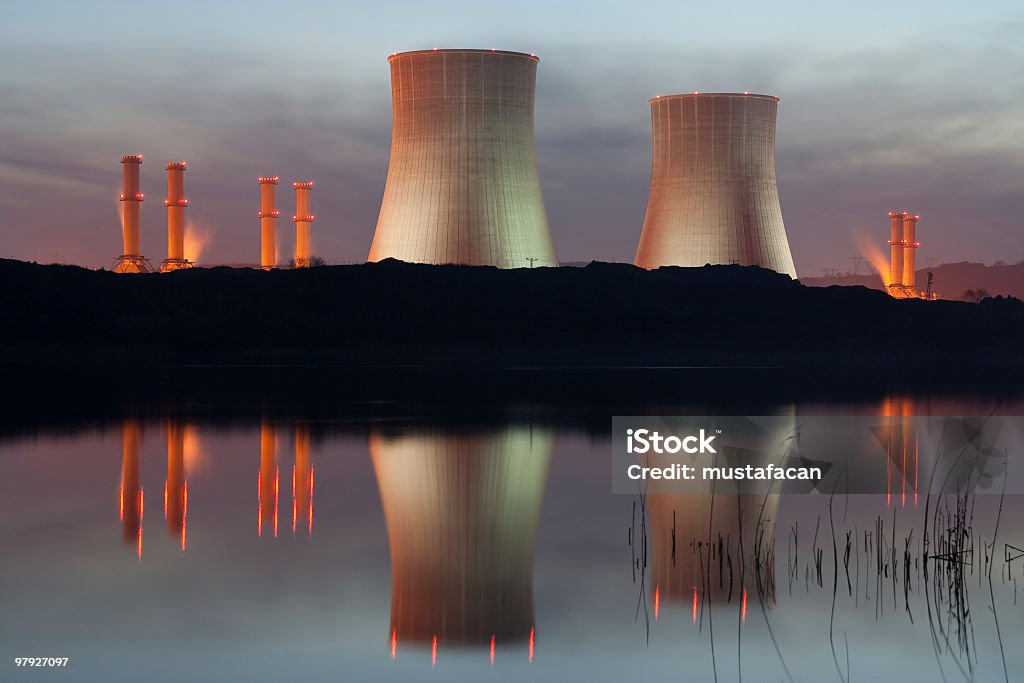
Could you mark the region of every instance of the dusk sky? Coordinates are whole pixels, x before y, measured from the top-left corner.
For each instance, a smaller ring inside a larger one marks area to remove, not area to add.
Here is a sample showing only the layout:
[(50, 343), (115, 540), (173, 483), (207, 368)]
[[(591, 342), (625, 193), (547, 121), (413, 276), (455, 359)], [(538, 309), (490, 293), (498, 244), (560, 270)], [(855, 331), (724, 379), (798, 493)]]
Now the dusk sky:
[[(163, 3), (61, 0), (6, 3), (0, 39), (0, 257), (108, 267), (121, 248), (117, 198), (123, 154), (143, 153), (142, 251), (155, 264), (166, 255), (164, 162), (187, 159), (188, 218), (210, 237), (200, 263), (251, 263), (259, 260), (258, 175), (280, 175), (278, 204), (284, 218), (293, 214), (292, 180), (313, 179), (314, 251), (329, 262), (363, 262), (367, 256), (384, 187), (390, 140), (390, 52), (436, 47), (492, 48), (533, 52), (539, 56), (536, 125), (539, 166), (553, 236), (561, 261), (632, 261), (642, 225), (650, 175), (650, 97), (661, 93), (746, 90), (780, 96), (777, 161), (783, 212), (798, 273), (813, 277), (826, 268), (849, 270), (859, 234), (884, 246), (889, 209), (907, 209), (921, 214), (919, 262), (1024, 260), (1024, 10), (1019, 2), (984, 0), (969, 3), (861, 2), (839, 8), (834, 3), (544, 2), (187, 2)], [(278, 224), (282, 259), (292, 254), (293, 228), (285, 219)]]

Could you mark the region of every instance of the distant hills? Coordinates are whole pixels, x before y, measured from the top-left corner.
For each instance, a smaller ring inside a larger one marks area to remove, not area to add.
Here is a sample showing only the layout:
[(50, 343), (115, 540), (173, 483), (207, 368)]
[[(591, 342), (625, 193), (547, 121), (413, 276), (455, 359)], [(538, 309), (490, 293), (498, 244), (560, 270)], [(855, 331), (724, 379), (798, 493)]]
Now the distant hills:
[[(975, 299), (979, 290), (992, 296), (1001, 295), (1024, 299), (1024, 261), (1011, 265), (995, 265), (989, 266), (978, 263), (963, 262), (943, 264), (932, 268), (918, 270), (916, 274), (917, 287), (918, 291), (925, 291), (927, 284), (927, 273), (930, 269), (933, 274), (933, 290), (939, 293), (945, 300), (960, 300), (965, 298), (965, 293), (971, 293), (966, 298)], [(858, 275), (846, 274), (827, 277), (813, 277), (801, 278), (801, 282), (809, 286), (863, 286), (876, 289), (882, 289), (881, 278), (877, 275)]]

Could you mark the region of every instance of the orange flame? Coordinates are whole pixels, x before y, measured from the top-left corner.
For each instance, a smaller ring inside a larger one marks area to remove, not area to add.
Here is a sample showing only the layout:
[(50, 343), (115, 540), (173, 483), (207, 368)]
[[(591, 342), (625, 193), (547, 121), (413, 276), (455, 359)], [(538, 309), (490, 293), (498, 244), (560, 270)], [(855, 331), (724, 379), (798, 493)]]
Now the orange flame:
[(185, 259), (194, 263), (198, 261), (211, 239), (211, 234), (207, 229), (199, 227), (195, 222), (189, 221), (186, 225), (184, 236), (184, 255)]
[(391, 636), (391, 658), (394, 660), (397, 656), (397, 642), (398, 644), (397, 635), (397, 630), (393, 630)]
[(183, 430), (183, 457), (185, 470), (186, 474), (192, 474), (203, 466), (205, 460), (198, 431), (194, 426), (186, 425)]
[(698, 609), (698, 595), (697, 590), (695, 587), (693, 591), (692, 614), (692, 623), (696, 624)]
[(528, 658), (529, 663), (532, 663), (534, 655), (535, 635), (535, 629), (531, 628), (528, 647), (529, 659)]
[(660, 604), (660, 587), (656, 585), (654, 600), (654, 612), (655, 620), (657, 621), (659, 616)]
[(881, 278), (883, 289), (889, 286), (892, 277), (889, 258), (884, 253), (871, 239), (866, 237), (860, 233), (855, 234), (855, 240), (862, 255)]
[(431, 653), (432, 663), (432, 668), (436, 666), (437, 656), (438, 642), (437, 637), (438, 636), (434, 635), (432, 641), (432, 649)]
[(745, 623), (746, 619), (747, 609), (747, 602), (748, 594), (746, 588), (744, 588), (742, 593), (741, 612), (741, 622)]
[(258, 536), (262, 537), (262, 471), (258, 475)]
[(495, 636), (493, 633), (490, 643), (490, 666), (492, 667), (494, 666), (495, 652)]

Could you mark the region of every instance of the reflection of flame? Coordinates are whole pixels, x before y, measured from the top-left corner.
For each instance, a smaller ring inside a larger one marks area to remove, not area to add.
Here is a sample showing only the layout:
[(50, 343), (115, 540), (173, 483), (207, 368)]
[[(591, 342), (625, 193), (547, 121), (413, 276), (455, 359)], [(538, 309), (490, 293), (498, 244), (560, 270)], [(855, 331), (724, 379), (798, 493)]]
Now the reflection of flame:
[(659, 616), (660, 602), (660, 586), (656, 586), (655, 590), (654, 603), (654, 615), (656, 622)]
[(855, 240), (861, 253), (881, 278), (883, 288), (888, 287), (891, 281), (890, 264), (889, 259), (879, 247), (869, 238), (860, 233), (855, 234)]
[(198, 261), (211, 238), (211, 232), (204, 227), (200, 227), (194, 221), (189, 221), (186, 225), (184, 236), (184, 258), (194, 263)]
[(183, 436), (183, 457), (186, 474), (190, 475), (199, 470), (205, 465), (205, 459), (197, 429), (193, 426), (185, 426)]

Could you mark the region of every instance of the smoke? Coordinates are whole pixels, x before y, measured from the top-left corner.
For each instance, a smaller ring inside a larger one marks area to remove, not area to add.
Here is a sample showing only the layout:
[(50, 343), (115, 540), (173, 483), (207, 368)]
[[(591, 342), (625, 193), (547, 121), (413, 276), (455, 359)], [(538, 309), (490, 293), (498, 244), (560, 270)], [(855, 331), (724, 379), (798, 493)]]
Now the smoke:
[(195, 221), (187, 221), (184, 236), (184, 256), (186, 260), (197, 263), (206, 247), (212, 238), (212, 230), (207, 226)]
[(866, 236), (862, 231), (858, 230), (854, 233), (855, 241), (861, 254), (881, 278), (883, 288), (887, 287), (891, 280), (890, 266), (889, 259), (871, 238)]

